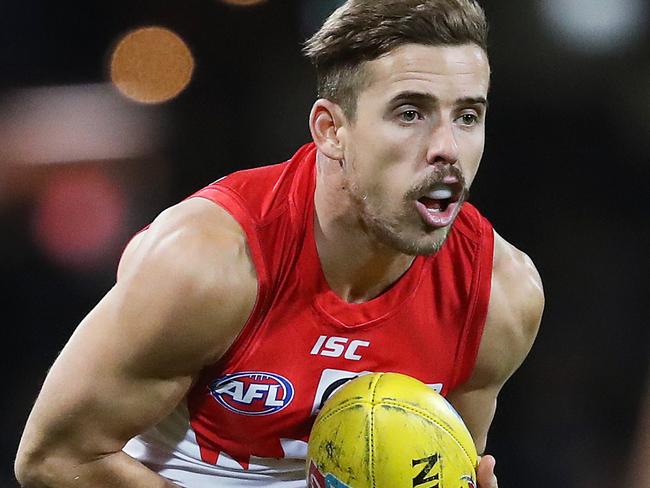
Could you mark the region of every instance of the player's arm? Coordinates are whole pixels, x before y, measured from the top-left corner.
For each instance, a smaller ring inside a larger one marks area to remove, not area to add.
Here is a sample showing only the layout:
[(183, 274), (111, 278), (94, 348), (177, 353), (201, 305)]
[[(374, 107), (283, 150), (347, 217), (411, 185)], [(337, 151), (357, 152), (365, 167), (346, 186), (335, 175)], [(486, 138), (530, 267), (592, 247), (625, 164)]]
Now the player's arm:
[(174, 486), (121, 451), (128, 439), (154, 425), (172, 411), (189, 389), (201, 369), (221, 356), (233, 341), (254, 306), (257, 288), (255, 272), (249, 257), (243, 231), (227, 213), (212, 203), (201, 199), (191, 199), (164, 212), (148, 229), (129, 244), (120, 264), (117, 283), (80, 324), (50, 370), (29, 418), (20, 444), (16, 462), (16, 476), (24, 487), (163, 487)]
[(495, 244), (491, 294), (486, 322), (475, 368), (469, 380), (449, 394), (448, 398), (462, 416), (474, 439), (479, 453), (483, 452), (486, 445), (488, 430), (495, 414), (498, 393), (508, 379), (522, 363), (531, 348), (539, 327), (544, 304), (544, 296), (540, 277), (531, 260), (523, 253), (507, 242), (495, 232)]

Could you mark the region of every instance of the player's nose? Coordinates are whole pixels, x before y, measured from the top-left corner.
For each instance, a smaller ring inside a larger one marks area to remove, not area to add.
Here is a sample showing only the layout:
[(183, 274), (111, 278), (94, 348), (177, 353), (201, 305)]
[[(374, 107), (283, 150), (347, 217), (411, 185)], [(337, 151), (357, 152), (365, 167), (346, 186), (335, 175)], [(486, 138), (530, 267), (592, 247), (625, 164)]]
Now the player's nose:
[(429, 164), (448, 164), (452, 165), (458, 162), (459, 156), (459, 148), (453, 128), (453, 122), (441, 122), (437, 124), (432, 133), (427, 154), (427, 160)]

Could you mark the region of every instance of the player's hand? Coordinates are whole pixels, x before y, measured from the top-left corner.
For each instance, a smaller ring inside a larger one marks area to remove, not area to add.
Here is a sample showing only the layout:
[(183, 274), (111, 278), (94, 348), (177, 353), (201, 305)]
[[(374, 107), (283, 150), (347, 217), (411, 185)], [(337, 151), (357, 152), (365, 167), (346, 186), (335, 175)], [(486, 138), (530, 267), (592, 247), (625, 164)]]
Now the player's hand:
[(478, 488), (498, 488), (497, 478), (494, 473), (494, 469), (496, 461), (494, 457), (490, 455), (487, 455), (479, 458), (479, 464), (477, 470), (477, 476)]

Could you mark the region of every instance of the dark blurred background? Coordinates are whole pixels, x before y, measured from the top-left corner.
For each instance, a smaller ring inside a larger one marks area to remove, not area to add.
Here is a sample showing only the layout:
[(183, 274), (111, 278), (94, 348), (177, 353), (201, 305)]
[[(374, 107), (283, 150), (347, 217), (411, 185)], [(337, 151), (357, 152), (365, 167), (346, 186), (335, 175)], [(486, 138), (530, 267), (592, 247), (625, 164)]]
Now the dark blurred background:
[[(0, 407), (0, 486), (15, 487), (12, 465), (22, 427), (49, 367), (79, 321), (112, 285), (119, 254), (129, 237), (166, 207), (232, 170), (286, 160), (309, 137), (307, 119), (315, 94), (313, 71), (300, 54), (301, 43), (340, 2), (283, 0), (231, 2), (212, 0), (101, 2), (24, 0), (0, 3), (0, 260), (4, 386)], [(528, 360), (503, 390), (487, 447), (498, 459), (497, 470), (502, 488), (647, 486), (638, 476), (650, 466), (650, 453), (639, 445), (650, 424), (641, 420), (650, 354), (648, 280), (650, 141), (650, 5), (646, 0), (484, 0), (490, 21), (493, 76), (486, 153), (471, 197), (500, 233), (534, 258), (544, 280), (547, 300), (542, 329)], [(191, 52), (194, 68), (187, 86), (160, 103), (137, 103), (138, 92), (110, 82), (113, 51), (126, 33), (144, 26), (160, 26), (175, 32)], [(631, 459), (641, 460), (634, 475)]]

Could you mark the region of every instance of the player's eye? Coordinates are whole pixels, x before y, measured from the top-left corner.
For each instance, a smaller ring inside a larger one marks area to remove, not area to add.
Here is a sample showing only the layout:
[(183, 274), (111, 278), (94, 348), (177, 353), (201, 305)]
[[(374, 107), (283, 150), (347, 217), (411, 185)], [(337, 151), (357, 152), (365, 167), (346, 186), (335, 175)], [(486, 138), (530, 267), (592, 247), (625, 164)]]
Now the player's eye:
[(470, 113), (465, 113), (460, 116), (458, 120), (460, 121), (462, 125), (468, 126), (472, 126), (477, 124), (479, 122), (479, 118), (476, 114)]
[(418, 111), (414, 110), (410, 109), (412, 110), (407, 110), (401, 113), (400, 114), (400, 119), (404, 122), (410, 123), (415, 121), (419, 119), (420, 115)]

